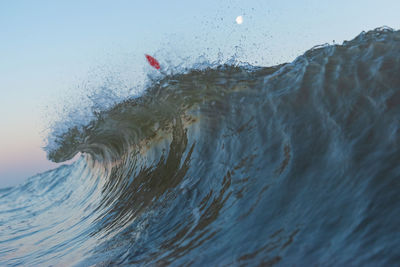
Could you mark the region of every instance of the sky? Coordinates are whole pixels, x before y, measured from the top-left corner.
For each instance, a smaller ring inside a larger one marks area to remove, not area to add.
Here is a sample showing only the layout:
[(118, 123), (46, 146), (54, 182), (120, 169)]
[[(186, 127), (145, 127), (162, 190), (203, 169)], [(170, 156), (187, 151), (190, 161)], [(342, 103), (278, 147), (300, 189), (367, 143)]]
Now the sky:
[[(374, 0), (332, 1), (310, 0), (273, 1), (265, 0), (229, 1), (225, 0), (179, 1), (175, 0), (167, 1), (74, 1), (28, 1), (0, 1), (0, 188), (17, 185), (29, 177), (59, 166), (47, 160), (43, 148), (52, 123), (74, 106), (85, 105), (80, 99), (90, 91), (112, 78), (122, 87), (140, 87), (150, 69), (146, 64), (144, 54), (148, 53), (157, 57), (162, 64), (172, 66), (189, 65), (205, 59), (212, 61), (234, 57), (238, 60), (255, 65), (268, 66), (291, 61), (315, 45), (351, 40), (362, 31), (367, 31), (382, 26), (389, 26), (395, 29), (400, 29), (400, 0)], [(235, 20), (241, 14), (244, 23), (238, 25)]]

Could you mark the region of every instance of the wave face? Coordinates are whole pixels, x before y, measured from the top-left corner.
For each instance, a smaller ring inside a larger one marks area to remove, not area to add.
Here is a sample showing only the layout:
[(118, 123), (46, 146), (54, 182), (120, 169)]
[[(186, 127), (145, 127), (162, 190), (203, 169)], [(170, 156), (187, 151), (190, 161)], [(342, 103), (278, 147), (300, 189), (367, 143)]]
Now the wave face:
[(273, 67), (233, 66), (222, 65), (165, 77), (153, 82), (141, 97), (126, 100), (110, 109), (96, 114), (96, 119), (84, 127), (72, 127), (68, 132), (52, 137), (56, 145), (49, 149), (48, 156), (54, 161), (63, 162), (81, 151), (82, 155), (76, 162), (31, 178), (22, 186), (0, 190), (0, 265), (93, 265), (256, 266), (320, 265), (325, 266), (394, 266), (399, 263), (400, 187), (400, 32), (389, 29), (377, 29), (360, 35), (342, 45), (315, 47), (291, 63)]

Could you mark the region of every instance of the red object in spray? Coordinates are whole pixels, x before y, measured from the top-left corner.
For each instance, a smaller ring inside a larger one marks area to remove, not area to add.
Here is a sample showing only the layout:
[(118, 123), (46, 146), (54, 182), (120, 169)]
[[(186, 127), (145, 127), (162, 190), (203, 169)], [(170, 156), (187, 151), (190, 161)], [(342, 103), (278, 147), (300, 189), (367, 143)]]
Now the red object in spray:
[(145, 54), (145, 56), (151, 66), (158, 70), (160, 69), (160, 65), (158, 61), (156, 59), (149, 55)]

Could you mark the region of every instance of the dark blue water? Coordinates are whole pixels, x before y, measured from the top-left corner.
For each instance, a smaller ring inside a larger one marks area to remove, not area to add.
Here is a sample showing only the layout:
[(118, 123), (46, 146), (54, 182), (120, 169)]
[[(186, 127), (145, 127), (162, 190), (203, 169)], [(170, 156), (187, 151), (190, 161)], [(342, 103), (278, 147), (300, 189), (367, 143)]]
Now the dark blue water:
[(342, 45), (325, 46), (311, 49), (291, 63), (272, 67), (214, 65), (200, 70), (192, 69), (183, 74), (162, 77), (154, 81), (141, 97), (126, 100), (109, 109), (96, 113), (96, 119), (84, 126), (71, 127), (65, 132), (54, 132), (49, 141), (48, 154), (50, 159), (59, 162), (72, 158), (78, 151), (83, 154), (76, 162), (31, 178), (23, 185), (0, 190), (0, 265), (47, 266), (71, 265), (82, 266), (132, 265), (217, 266), (397, 266), (400, 258), (400, 32), (385, 28), (363, 33)]

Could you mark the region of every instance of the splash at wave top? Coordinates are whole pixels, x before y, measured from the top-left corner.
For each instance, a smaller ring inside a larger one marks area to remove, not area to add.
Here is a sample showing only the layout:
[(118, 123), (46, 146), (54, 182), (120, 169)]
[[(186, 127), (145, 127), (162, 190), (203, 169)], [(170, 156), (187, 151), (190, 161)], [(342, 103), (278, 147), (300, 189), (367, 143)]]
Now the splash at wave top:
[(331, 45), (311, 49), (291, 63), (272, 67), (215, 66), (182, 74), (166, 76), (152, 83), (141, 97), (126, 100), (105, 111), (98, 113), (93, 121), (84, 127), (73, 127), (63, 134), (51, 137), (56, 145), (49, 149), (48, 156), (54, 161), (63, 162), (81, 151), (82, 155), (76, 162), (31, 178), (23, 185), (0, 190), (0, 265), (47, 266), (51, 265), (86, 266), (130, 265), (148, 266), (394, 266), (400, 262), (400, 164), (400, 32), (385, 28), (363, 33), (342, 45)]

